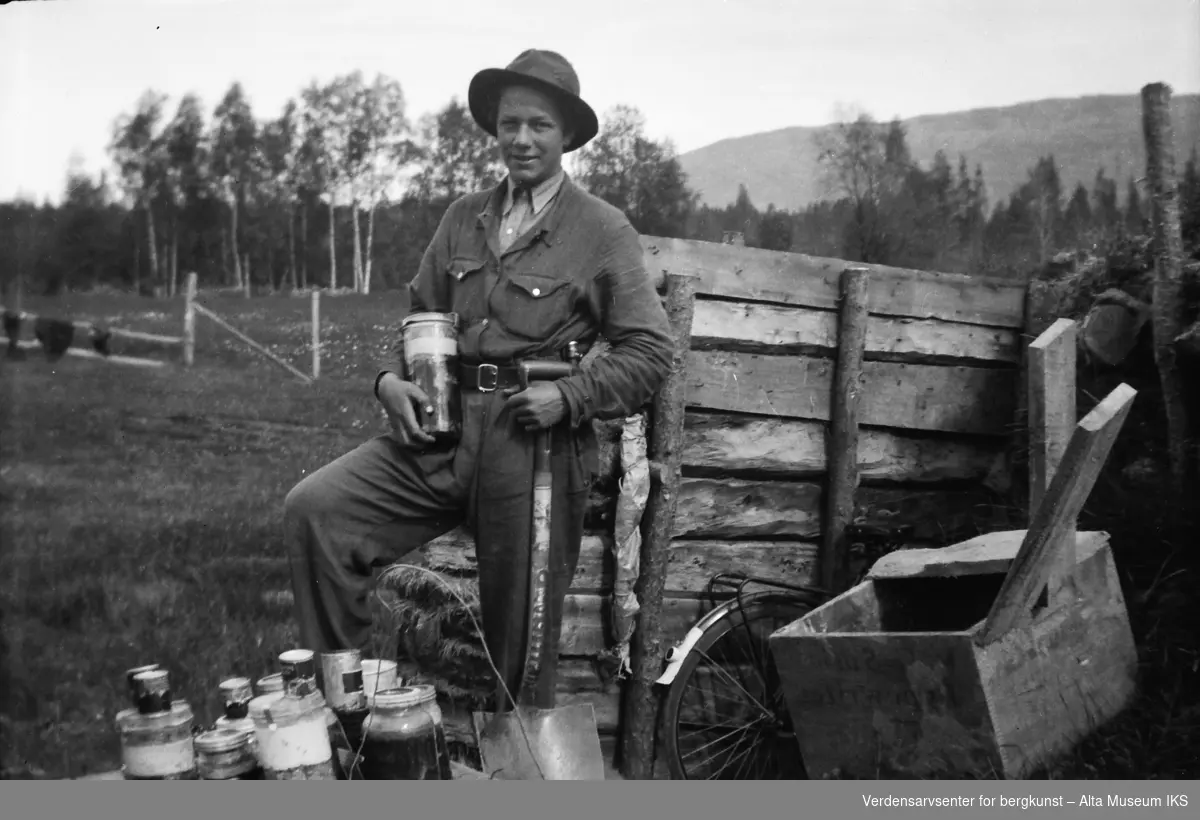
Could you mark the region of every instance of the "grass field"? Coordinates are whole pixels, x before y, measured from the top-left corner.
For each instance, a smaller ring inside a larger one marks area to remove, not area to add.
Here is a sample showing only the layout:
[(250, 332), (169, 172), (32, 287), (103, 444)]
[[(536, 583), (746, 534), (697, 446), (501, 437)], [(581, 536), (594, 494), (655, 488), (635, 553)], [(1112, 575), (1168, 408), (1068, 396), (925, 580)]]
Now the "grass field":
[[(207, 723), (220, 714), (215, 685), (230, 674), (258, 676), (274, 669), (276, 653), (294, 644), (290, 607), (264, 594), (291, 586), (280, 536), (282, 499), (302, 475), (386, 428), (369, 391), (375, 367), (404, 308), (400, 294), (323, 299), (325, 353), (321, 380), (309, 387), (243, 347), (200, 317), (195, 368), (141, 369), (65, 357), (51, 365), (35, 350), (25, 362), (0, 361), (3, 389), (0, 446), (0, 599), (6, 695), (0, 704), (1, 764), (9, 777), (74, 777), (117, 767), (120, 746), (111, 720), (124, 701), (123, 670), (153, 660), (170, 667), (178, 691)], [(1142, 693), (1131, 711), (1045, 775), (1084, 778), (1194, 778), (1200, 776), (1200, 608), (1192, 603), (1200, 558), (1193, 528), (1172, 539), (1157, 526), (1163, 515), (1154, 486), (1124, 487), (1099, 484), (1080, 526), (1110, 531), (1142, 656)], [(301, 298), (205, 298), (204, 303), (302, 369), (308, 369), (309, 301)], [(172, 305), (124, 296), (91, 295), (24, 304), (29, 312), (177, 335), (181, 326), (182, 299)], [(150, 346), (114, 345), (114, 352), (170, 358)]]

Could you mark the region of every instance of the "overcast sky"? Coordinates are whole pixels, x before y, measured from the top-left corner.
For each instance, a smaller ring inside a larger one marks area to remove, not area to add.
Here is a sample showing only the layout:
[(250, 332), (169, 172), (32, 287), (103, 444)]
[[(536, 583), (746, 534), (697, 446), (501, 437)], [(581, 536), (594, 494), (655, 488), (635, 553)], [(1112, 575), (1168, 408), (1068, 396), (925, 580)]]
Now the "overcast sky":
[(208, 113), (233, 80), (242, 81), (257, 117), (274, 116), (303, 85), (357, 69), (392, 76), (402, 84), (413, 120), (465, 95), (470, 78), (480, 68), (504, 65), (528, 46), (558, 50), (572, 61), (580, 75), (583, 95), (600, 114), (616, 103), (635, 105), (645, 116), (651, 137), (672, 139), (681, 153), (729, 137), (792, 126), (829, 123), (844, 106), (857, 106), (883, 119), (1098, 93), (1135, 94), (1148, 82), (1166, 81), (1179, 93), (1200, 91), (1200, 0), (604, 0), (546, 3), (487, 0), (54, 0), (0, 5), (0, 201), (20, 193), (57, 200), (72, 153), (92, 172), (109, 165), (105, 149), (113, 120), (150, 87), (169, 94), (168, 118), (183, 93), (198, 92)]

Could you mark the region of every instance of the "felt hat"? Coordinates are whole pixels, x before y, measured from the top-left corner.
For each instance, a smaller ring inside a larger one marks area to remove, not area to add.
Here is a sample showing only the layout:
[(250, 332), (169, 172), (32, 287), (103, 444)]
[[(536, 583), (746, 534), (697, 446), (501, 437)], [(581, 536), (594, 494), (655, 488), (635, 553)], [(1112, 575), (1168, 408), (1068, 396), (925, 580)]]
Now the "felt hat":
[(490, 135), (496, 136), (496, 103), (503, 88), (516, 84), (529, 86), (546, 94), (556, 102), (566, 119), (565, 130), (573, 132), (573, 137), (563, 148), (564, 152), (574, 151), (592, 139), (598, 131), (598, 123), (595, 111), (579, 96), (580, 86), (578, 76), (569, 62), (557, 52), (535, 49), (530, 49), (521, 53), (504, 69), (493, 68), (480, 71), (472, 78), (468, 93), (469, 108), (476, 122)]

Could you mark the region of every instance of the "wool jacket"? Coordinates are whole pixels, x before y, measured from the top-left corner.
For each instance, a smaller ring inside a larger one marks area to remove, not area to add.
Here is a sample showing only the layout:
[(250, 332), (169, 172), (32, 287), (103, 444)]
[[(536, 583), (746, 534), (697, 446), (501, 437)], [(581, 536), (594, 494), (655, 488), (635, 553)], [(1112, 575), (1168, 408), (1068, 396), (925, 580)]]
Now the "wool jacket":
[[(497, 238), (508, 180), (493, 188), (463, 196), (449, 205), (410, 285), (411, 312), (455, 312), (459, 318), (459, 354), (464, 363), (512, 364), (523, 358), (554, 357), (573, 340), (586, 352), (600, 335), (610, 344), (610, 351), (594, 359), (582, 373), (556, 382), (564, 397), (572, 428), (589, 421), (620, 418), (638, 411), (663, 383), (671, 365), (673, 341), (667, 316), (653, 280), (646, 270), (639, 236), (623, 212), (582, 189), (567, 175), (553, 201), (533, 226), (502, 252)], [(377, 377), (389, 371), (404, 375), (403, 341), (399, 339)]]

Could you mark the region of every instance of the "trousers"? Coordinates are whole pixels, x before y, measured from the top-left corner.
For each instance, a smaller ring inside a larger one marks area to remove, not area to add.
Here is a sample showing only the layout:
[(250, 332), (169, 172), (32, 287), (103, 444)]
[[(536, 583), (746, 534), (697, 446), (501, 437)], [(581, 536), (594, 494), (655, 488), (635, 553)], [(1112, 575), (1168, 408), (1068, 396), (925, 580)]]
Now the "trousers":
[[(403, 448), (388, 435), (376, 436), (304, 478), (288, 494), (284, 503), (284, 530), (292, 576), (296, 616), (303, 645), (317, 653), (346, 648), (367, 649), (373, 632), (369, 596), (374, 587), (374, 569), (394, 562), (461, 524), (474, 535), (478, 568), (483, 641), (514, 698), (524, 661), (531, 550), (534, 434), (514, 425), (501, 393), (464, 392), (462, 398), (462, 435), (456, 446), (418, 451)], [(552, 430), (552, 537), (542, 670), (533, 700), (538, 709), (554, 707), (558, 651), (565, 599), (578, 560), (591, 475), (580, 433), (561, 423)], [(493, 707), (504, 712), (510, 705), (504, 699)]]

